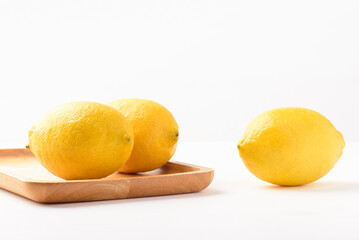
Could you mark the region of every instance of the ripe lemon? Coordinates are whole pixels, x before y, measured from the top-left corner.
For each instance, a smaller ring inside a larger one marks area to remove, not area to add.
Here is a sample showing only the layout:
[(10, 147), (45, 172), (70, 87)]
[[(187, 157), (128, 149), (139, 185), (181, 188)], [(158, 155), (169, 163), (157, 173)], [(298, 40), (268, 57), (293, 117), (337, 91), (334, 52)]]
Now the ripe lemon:
[(55, 175), (64, 179), (70, 180), (79, 179), (93, 179), (106, 177), (121, 168), (130, 155), (133, 147), (133, 131), (131, 126), (123, 115), (115, 109), (109, 106), (103, 104), (92, 102), (73, 102), (56, 107), (43, 116), (29, 131), (29, 146), (31, 150), (43, 166), (49, 171)]
[(250, 123), (238, 145), (240, 155), (246, 167), (257, 177), (262, 180), (278, 185), (291, 186), (307, 184), (315, 181), (327, 174), (334, 166), (341, 156), (345, 143), (342, 134), (336, 130), (329, 120), (317, 112), (308, 109), (291, 107), (289, 108), (279, 108), (268, 111), (258, 116)]
[(173, 155), (176, 149), (179, 134), (178, 130), (178, 126), (172, 114), (163, 106), (153, 101), (140, 99), (124, 99), (110, 102), (109, 105), (120, 111), (128, 120), (132, 125), (134, 132), (134, 145), (132, 153), (129, 159), (122, 168), (119, 169), (120, 172), (131, 173), (149, 171), (160, 167), (167, 163)]

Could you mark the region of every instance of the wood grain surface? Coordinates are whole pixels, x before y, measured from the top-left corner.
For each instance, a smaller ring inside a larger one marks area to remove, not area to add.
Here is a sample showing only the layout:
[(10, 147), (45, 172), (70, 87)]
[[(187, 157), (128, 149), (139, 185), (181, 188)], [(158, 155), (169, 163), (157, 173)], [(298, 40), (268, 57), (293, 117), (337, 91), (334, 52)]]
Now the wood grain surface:
[(203, 190), (211, 183), (214, 173), (213, 169), (176, 162), (169, 162), (161, 168), (153, 171), (139, 174), (125, 174), (115, 173), (103, 179), (87, 180), (75, 180), (67, 181), (53, 175), (40, 165), (29, 149), (0, 149), (0, 187), (35, 201), (44, 203), (73, 202), (103, 200), (154, 196), (197, 192)]

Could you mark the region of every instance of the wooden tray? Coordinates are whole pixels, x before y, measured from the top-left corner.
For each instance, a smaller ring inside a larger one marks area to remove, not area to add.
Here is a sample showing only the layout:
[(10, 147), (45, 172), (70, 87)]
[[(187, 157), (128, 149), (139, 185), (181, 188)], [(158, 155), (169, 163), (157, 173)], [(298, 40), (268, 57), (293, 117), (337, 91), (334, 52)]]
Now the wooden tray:
[(27, 149), (0, 149), (0, 187), (35, 201), (44, 203), (71, 202), (102, 200), (131, 198), (197, 192), (203, 190), (211, 183), (214, 173), (213, 169), (176, 162), (170, 162), (161, 168), (153, 171), (139, 174), (124, 174), (116, 173), (105, 178), (93, 180), (64, 180), (53, 175), (40, 165), (31, 152)]

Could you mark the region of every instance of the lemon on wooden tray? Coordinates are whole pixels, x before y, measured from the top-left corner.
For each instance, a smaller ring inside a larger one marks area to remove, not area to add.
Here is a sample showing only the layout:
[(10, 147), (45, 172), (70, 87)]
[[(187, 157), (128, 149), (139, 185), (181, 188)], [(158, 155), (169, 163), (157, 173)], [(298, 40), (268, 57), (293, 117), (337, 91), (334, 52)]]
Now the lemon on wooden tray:
[(149, 171), (161, 167), (169, 161), (175, 152), (179, 135), (178, 126), (172, 114), (163, 106), (153, 101), (141, 99), (132, 98), (128, 99), (116, 100), (109, 103), (109, 105), (120, 111), (125, 116), (132, 126), (134, 131), (134, 145), (132, 153), (129, 159), (119, 171), (125, 173), (133, 173)]
[(260, 179), (277, 185), (292, 186), (307, 184), (315, 181), (327, 174), (334, 166), (341, 156), (345, 143), (342, 134), (336, 130), (329, 120), (317, 112), (308, 109), (291, 107), (275, 109), (265, 112), (257, 117), (250, 123), (238, 145), (240, 155), (245, 165), (254, 175)]
[(82, 179), (93, 179), (105, 177), (115, 172), (122, 167), (125, 162), (130, 156), (134, 141), (132, 127), (121, 113), (115, 109), (107, 105), (93, 102), (73, 102), (58, 106), (51, 110), (41, 118), (38, 122), (34, 124), (29, 132), (29, 147), (40, 162), (48, 171), (61, 178), (69, 180)]

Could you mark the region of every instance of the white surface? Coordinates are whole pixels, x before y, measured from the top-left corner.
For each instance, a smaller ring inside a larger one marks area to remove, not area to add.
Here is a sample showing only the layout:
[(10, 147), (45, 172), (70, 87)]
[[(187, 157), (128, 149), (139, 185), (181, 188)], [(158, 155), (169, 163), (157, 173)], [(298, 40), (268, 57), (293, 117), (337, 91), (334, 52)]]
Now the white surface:
[(130, 1), (76, 0), (51, 1), (47, 0), (0, 0), (0, 79), (1, 83), (0, 106), (1, 110), (0, 141), (14, 143), (22, 139), (25, 145), (28, 128), (41, 114), (58, 104), (78, 100), (86, 100), (103, 102), (126, 97), (136, 97), (154, 99), (169, 108), (179, 122), (182, 140), (238, 140), (250, 120), (267, 109), (282, 106), (300, 106), (315, 109), (330, 119), (348, 140), (359, 140), (359, 93), (359, 3), (354, 0), (310, 0), (298, 1), (276, 0), (271, 1), (263, 0), (242, 1), (234, 0), (134, 0)]
[(315, 183), (300, 187), (277, 187), (258, 180), (247, 171), (239, 158), (234, 142), (217, 142), (207, 143), (181, 142), (173, 160), (188, 162), (215, 168), (215, 177), (213, 183), (205, 190), (199, 193), (171, 196), (81, 203), (59, 204), (39, 204), (0, 189), (0, 213), (1, 239), (36, 239), (40, 240), (87, 239), (179, 239), (289, 239), (358, 239), (359, 197), (359, 180), (358, 167), (359, 143), (348, 143), (341, 159), (329, 174)]

